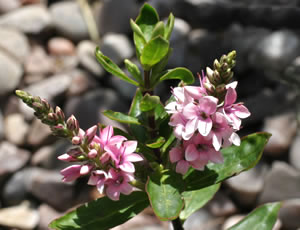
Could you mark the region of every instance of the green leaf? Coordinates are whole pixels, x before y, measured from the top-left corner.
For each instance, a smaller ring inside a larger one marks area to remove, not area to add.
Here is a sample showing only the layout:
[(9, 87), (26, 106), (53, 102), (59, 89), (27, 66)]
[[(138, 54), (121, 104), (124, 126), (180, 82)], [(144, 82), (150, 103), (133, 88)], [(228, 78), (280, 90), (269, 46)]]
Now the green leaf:
[(163, 153), (167, 152), (166, 151), (176, 139), (176, 138), (172, 132), (171, 134), (163, 146), (162, 145), (161, 152)]
[(215, 184), (222, 182), (224, 180), (254, 167), (262, 156), (263, 150), (271, 134), (262, 132), (249, 135), (243, 138), (240, 146), (233, 146), (223, 149), (222, 152), (224, 159), (224, 163), (220, 164), (208, 164), (204, 171), (190, 170), (188, 172), (184, 177), (187, 186), (187, 190), (195, 190), (199, 189)]
[(129, 112), (129, 116), (136, 117), (140, 115), (141, 113), (140, 107), (140, 103), (143, 97), (141, 90), (138, 88), (136, 91), (136, 93), (132, 101)]
[(161, 73), (167, 65), (168, 64), (168, 60), (171, 54), (173, 49), (170, 46), (167, 55), (159, 62), (155, 65), (153, 66), (152, 71), (152, 75), (150, 81), (151, 79), (151, 87), (152, 87), (157, 84), (157, 82), (159, 79)]
[(113, 120), (123, 123), (129, 124), (133, 124), (140, 125), (140, 123), (138, 119), (134, 117), (130, 116), (127, 115), (120, 112), (116, 112), (109, 110), (105, 111), (102, 113), (107, 117)]
[(172, 31), (173, 31), (174, 23), (175, 19), (173, 14), (171, 13), (170, 13), (167, 24), (165, 30), (164, 38), (168, 40), (170, 39)]
[(183, 189), (182, 177), (178, 174), (168, 171), (161, 175), (154, 174), (150, 176), (146, 185), (146, 190), (149, 197), (150, 202), (155, 214), (159, 219), (164, 221), (167, 220), (173, 220), (177, 218), (184, 204), (180, 193)]
[(100, 51), (99, 47), (97, 47), (95, 53), (97, 59), (104, 69), (113, 75), (116, 76), (125, 81), (136, 86), (139, 86), (139, 84), (135, 81), (128, 77), (115, 63), (107, 57)]
[(194, 77), (191, 71), (183, 67), (179, 67), (177, 68), (176, 68), (169, 70), (165, 73), (159, 78), (159, 82), (161, 82), (165, 80), (174, 79), (178, 79), (183, 81), (187, 84), (192, 84), (194, 81)]
[(152, 110), (159, 104), (160, 104), (160, 100), (159, 96), (151, 96), (147, 93), (142, 99), (140, 103), (140, 110), (143, 112), (151, 111)]
[(104, 197), (83, 205), (78, 208), (55, 220), (50, 223), (49, 227), (53, 229), (60, 230), (72, 230), (76, 229), (85, 230), (106, 230), (123, 223), (135, 216), (149, 205), (149, 201), (147, 196), (145, 192), (134, 192), (127, 196), (121, 195), (119, 201), (111, 201), (108, 197)]
[(127, 69), (130, 73), (140, 84), (141, 85), (143, 85), (143, 79), (140, 71), (138, 67), (133, 63), (129, 60), (127, 59), (125, 59), (124, 62)]
[(141, 63), (143, 66), (145, 70), (150, 70), (152, 67), (153, 66), (160, 61), (167, 55), (169, 48), (169, 42), (162, 37), (160, 36), (159, 36), (152, 39), (147, 43), (142, 52), (140, 59)]
[(152, 34), (151, 39), (156, 37), (159, 36), (164, 37), (164, 33), (165, 27), (163, 22), (161, 21), (157, 23), (154, 28)]
[(138, 25), (131, 19), (130, 22), (131, 27), (134, 32), (133, 35), (135, 36), (133, 36), (136, 49), (138, 59), (139, 59), (146, 43), (147, 43), (143, 33)]
[(151, 37), (153, 29), (159, 20), (159, 17), (155, 9), (150, 5), (146, 3), (147, 4), (144, 4), (140, 11), (140, 12), (135, 22), (140, 28), (143, 33), (146, 40), (147, 41), (149, 41)]
[(151, 142), (151, 143), (145, 145), (148, 146), (150, 148), (160, 148), (165, 142), (165, 138), (163, 137), (158, 137), (156, 140)]
[(181, 220), (185, 220), (193, 213), (204, 206), (207, 202), (211, 200), (220, 187), (220, 184), (217, 184), (198, 190), (184, 192), (182, 193), (185, 204), (185, 206), (183, 210), (182, 210), (180, 214), (180, 218)]
[(282, 205), (278, 202), (273, 202), (275, 203), (269, 203), (261, 206), (257, 208), (248, 215), (242, 220), (238, 223), (229, 229), (227, 230), (249, 230), (247, 229), (256, 230), (272, 230), (276, 222), (278, 213), (281, 206)]

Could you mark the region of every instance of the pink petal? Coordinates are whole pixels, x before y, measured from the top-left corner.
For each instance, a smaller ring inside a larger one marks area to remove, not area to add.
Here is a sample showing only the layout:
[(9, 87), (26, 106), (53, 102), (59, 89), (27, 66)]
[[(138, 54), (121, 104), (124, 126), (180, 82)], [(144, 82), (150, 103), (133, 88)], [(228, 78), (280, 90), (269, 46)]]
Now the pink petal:
[(113, 128), (112, 126), (108, 126), (103, 129), (102, 130), (100, 134), (100, 137), (103, 144), (107, 144), (109, 140), (113, 135)]
[(223, 157), (220, 151), (216, 151), (213, 149), (211, 149), (208, 153), (209, 160), (213, 162), (214, 163), (223, 163), (224, 161)]
[(198, 119), (196, 118), (193, 119), (188, 121), (185, 127), (185, 130), (182, 135), (183, 139), (186, 140), (190, 139), (194, 133), (197, 128), (198, 124)]
[(106, 194), (111, 200), (115, 200), (115, 201), (119, 200), (120, 193), (119, 188), (114, 186), (115, 185), (110, 185), (112, 186), (108, 186), (106, 190)]
[(211, 115), (216, 112), (217, 108), (218, 99), (212, 96), (204, 96), (206, 97), (202, 97), (199, 101), (199, 107), (201, 111), (205, 112), (206, 115)]
[(100, 194), (103, 194), (104, 193), (105, 181), (106, 180), (99, 180), (97, 184), (97, 189)]
[(209, 118), (204, 119), (206, 120), (199, 119), (198, 122), (198, 130), (201, 135), (206, 136), (209, 134), (212, 128), (213, 124), (211, 119)]
[(234, 81), (226, 85), (226, 89), (233, 88), (234, 90), (237, 86), (238, 82), (236, 81)]
[(197, 106), (195, 104), (191, 103), (187, 104), (183, 109), (183, 114), (186, 118), (190, 120), (198, 117), (198, 110), (199, 110)]
[(172, 163), (174, 163), (182, 159), (183, 159), (183, 154), (182, 149), (178, 147), (175, 147), (171, 149), (169, 153), (170, 157), (171, 164)]
[(133, 191), (133, 187), (129, 184), (127, 183), (123, 183), (120, 187), (120, 192), (123, 194), (128, 195)]
[(233, 105), (234, 110), (235, 108), (234, 114), (238, 117), (244, 119), (242, 118), (246, 118), (250, 116), (251, 115), (248, 109), (244, 106), (240, 104), (235, 104), (237, 105)]
[(68, 167), (60, 171), (60, 172), (63, 176), (63, 181), (66, 182), (72, 181), (78, 178), (79, 176), (80, 178), (80, 170), (82, 166), (80, 165), (72, 165)]
[(182, 160), (178, 162), (176, 166), (176, 172), (181, 174), (184, 175), (188, 170), (190, 165), (189, 164), (187, 161)]
[(224, 107), (232, 105), (236, 100), (237, 99), (237, 95), (236, 90), (230, 87), (231, 88), (228, 88), (225, 98), (225, 100)]
[(212, 142), (213, 146), (217, 152), (218, 151), (219, 151), (222, 145), (222, 136), (217, 134), (213, 134), (212, 138)]
[(124, 154), (130, 154), (134, 152), (136, 150), (137, 146), (137, 141), (127, 141), (125, 142), (124, 143), (125, 150)]
[(80, 170), (80, 175), (85, 175), (89, 173), (92, 168), (92, 166), (90, 165), (83, 165)]
[(234, 145), (239, 146), (240, 146), (241, 141), (239, 136), (235, 133), (232, 133), (232, 136), (231, 134), (230, 139)]
[(123, 171), (131, 173), (134, 173), (135, 171), (135, 169), (134, 165), (130, 162), (125, 162), (121, 165), (119, 165), (119, 168)]
[(126, 161), (134, 162), (143, 161), (143, 158), (138, 154), (133, 154), (135, 153), (126, 155)]
[(185, 86), (184, 88), (185, 90), (192, 98), (199, 99), (202, 97), (205, 92), (203, 89), (203, 88), (196, 86)]
[(182, 125), (177, 125), (173, 131), (174, 134), (177, 139), (182, 139), (183, 132), (185, 129), (186, 128)]
[(120, 150), (114, 145), (106, 145), (104, 149), (105, 149), (111, 158), (116, 162), (120, 161), (119, 160)]
[(200, 159), (200, 158), (192, 162), (190, 162), (191, 165), (194, 169), (202, 171), (203, 170), (204, 170), (205, 165), (208, 163), (207, 158), (206, 160), (206, 156), (205, 159)]
[(185, 151), (185, 159), (188, 161), (192, 161), (196, 160), (199, 156), (199, 153), (194, 144), (190, 144), (190, 146), (189, 144)]
[(69, 154), (66, 153), (61, 155), (58, 157), (59, 160), (67, 162), (78, 161), (76, 159), (69, 155)]
[(123, 141), (127, 140), (127, 138), (123, 136), (119, 135), (118, 135), (111, 137), (109, 141), (109, 144), (112, 145), (116, 145), (123, 142)]
[(172, 91), (172, 92), (175, 97), (177, 101), (182, 102), (184, 101), (184, 88), (182, 87), (175, 87)]

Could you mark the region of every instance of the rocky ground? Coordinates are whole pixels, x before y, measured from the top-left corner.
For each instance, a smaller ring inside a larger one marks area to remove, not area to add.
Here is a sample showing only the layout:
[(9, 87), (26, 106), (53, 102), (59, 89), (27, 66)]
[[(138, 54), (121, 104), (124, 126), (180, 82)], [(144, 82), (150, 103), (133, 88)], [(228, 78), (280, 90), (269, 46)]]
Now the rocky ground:
[[(68, 116), (74, 114), (78, 119), (82, 128), (85, 129), (98, 122), (119, 126), (102, 115), (101, 111), (108, 109), (127, 112), (135, 88), (106, 73), (97, 62), (93, 54), (96, 46), (100, 45), (102, 52), (124, 67), (122, 60), (126, 58), (133, 59), (135, 53), (128, 18), (135, 18), (143, 1), (126, 0), (103, 0), (91, 1), (93, 13), (101, 40), (97, 42), (93, 35), (78, 1), (30, 0), (0, 0), (0, 193), (0, 229), (48, 229), (47, 224), (54, 218), (76, 205), (98, 197), (97, 192), (86, 185), (86, 178), (70, 184), (62, 183), (59, 170), (67, 165), (55, 159), (69, 148), (69, 143), (52, 137), (49, 129), (34, 118), (32, 111), (24, 106), (14, 95), (14, 89), (22, 89), (46, 99), (53, 105), (60, 105)], [(186, 66), (196, 74), (221, 55), (233, 49), (237, 50), (236, 78), (239, 82), (238, 88), (239, 100), (244, 102), (253, 115), (245, 121), (241, 136), (256, 131), (266, 131), (273, 134), (260, 163), (252, 170), (226, 181), (215, 197), (210, 203), (190, 217), (185, 224), (187, 230), (224, 230), (261, 203), (284, 200), (275, 229), (294, 230), (300, 227), (300, 133), (297, 129), (297, 116), (296, 111), (299, 106), (298, 92), (300, 80), (300, 0), (150, 0), (149, 3), (156, 7), (163, 19), (172, 11), (176, 17), (175, 26), (171, 40), (174, 50), (168, 67)], [(150, 210), (145, 210), (142, 214), (116, 229), (155, 230), (171, 229), (168, 223), (162, 223), (157, 221)], [(168, 98), (170, 85), (162, 85), (157, 92), (164, 99)]]

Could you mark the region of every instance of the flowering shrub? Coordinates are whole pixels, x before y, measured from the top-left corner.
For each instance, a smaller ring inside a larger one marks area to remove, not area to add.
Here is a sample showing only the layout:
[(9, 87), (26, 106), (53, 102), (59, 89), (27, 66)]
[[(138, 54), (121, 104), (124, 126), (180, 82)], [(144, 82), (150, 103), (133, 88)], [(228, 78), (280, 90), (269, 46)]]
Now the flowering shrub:
[[(241, 103), (237, 103), (236, 82), (232, 81), (236, 54), (234, 50), (213, 63), (213, 69), (209, 68), (199, 76), (200, 86), (190, 86), (194, 81), (193, 75), (188, 69), (180, 67), (168, 70), (164, 70), (171, 52), (169, 41), (174, 23), (174, 17), (171, 13), (166, 24), (160, 21), (156, 11), (150, 5), (145, 4), (136, 20), (130, 22), (134, 35), (137, 56), (143, 70), (143, 74), (135, 64), (128, 60), (123, 61), (131, 77), (126, 74), (112, 61), (101, 53), (99, 48), (95, 51), (96, 57), (102, 66), (113, 75), (137, 87), (136, 93), (134, 97), (128, 114), (108, 110), (103, 113), (111, 119), (128, 124), (128, 132), (102, 124), (96, 125), (84, 131), (80, 128), (79, 123), (73, 115), (67, 119), (59, 107), (53, 109), (47, 101), (19, 90), (15, 92), (26, 104), (35, 110), (35, 115), (44, 123), (50, 127), (54, 135), (69, 139), (74, 146), (66, 153), (59, 156), (59, 160), (70, 162), (70, 166), (61, 171), (64, 182), (73, 181), (82, 176), (89, 175), (88, 185), (96, 186), (98, 192), (107, 196), (86, 204), (53, 221), (49, 226), (55, 229), (86, 229), (90, 230), (108, 229), (123, 223), (137, 214), (150, 205), (159, 220), (171, 220), (174, 229), (183, 229), (182, 224), (191, 214), (209, 201), (218, 190), (221, 182), (253, 167), (259, 161), (264, 147), (270, 136), (268, 133), (256, 133), (240, 139), (236, 132), (241, 129), (241, 120), (251, 115), (248, 109)], [(280, 206), (277, 202), (259, 208), (231, 229), (272, 229)], [(180, 79), (178, 87), (173, 88), (170, 99), (164, 106), (159, 97), (154, 94), (155, 86), (168, 79)]]

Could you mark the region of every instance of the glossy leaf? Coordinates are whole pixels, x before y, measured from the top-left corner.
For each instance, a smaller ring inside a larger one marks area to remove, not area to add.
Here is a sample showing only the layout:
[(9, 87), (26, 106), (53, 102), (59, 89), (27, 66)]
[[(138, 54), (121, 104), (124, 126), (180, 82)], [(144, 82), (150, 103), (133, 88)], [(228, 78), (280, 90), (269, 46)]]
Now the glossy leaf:
[(153, 66), (160, 61), (167, 55), (169, 48), (169, 42), (162, 37), (160, 36), (159, 36), (152, 39), (147, 43), (142, 52), (140, 59), (141, 63), (143, 66), (145, 70), (150, 70), (152, 66)]
[(165, 142), (165, 138), (163, 137), (158, 137), (156, 140), (151, 142), (151, 143), (145, 145), (151, 148), (160, 148)]
[(139, 84), (135, 81), (128, 77), (115, 63), (107, 57), (100, 51), (99, 47), (97, 47), (95, 53), (97, 59), (104, 69), (113, 75), (116, 76), (125, 81), (136, 86), (139, 86)]
[(171, 34), (173, 30), (175, 18), (173, 14), (171, 13), (170, 13), (167, 24), (165, 28), (165, 32), (164, 37), (165, 39), (169, 40), (171, 36)]
[(123, 123), (130, 124), (134, 124), (139, 125), (140, 123), (138, 119), (134, 117), (130, 116), (127, 115), (120, 112), (116, 112), (109, 110), (105, 111), (102, 113), (107, 117), (113, 120)]
[(155, 9), (150, 5), (146, 3), (147, 4), (144, 4), (140, 11), (140, 12), (135, 22), (140, 28), (143, 33), (146, 40), (147, 41), (149, 41), (151, 37), (153, 29), (159, 20), (159, 17)]
[(159, 96), (151, 96), (148, 94), (146, 94), (142, 99), (140, 103), (140, 110), (144, 112), (150, 111), (154, 109), (160, 102), (160, 100)]
[(164, 37), (164, 33), (165, 27), (163, 22), (161, 21), (157, 23), (154, 28), (152, 34), (151, 39), (156, 37), (159, 36)]
[(137, 65), (136, 65), (129, 60), (127, 59), (125, 59), (124, 62), (127, 69), (130, 73), (140, 84), (141, 85), (143, 85), (143, 79), (140, 71)]
[(134, 32), (133, 35), (135, 36), (133, 36), (135, 47), (136, 47), (137, 57), (140, 58), (140, 56), (147, 42), (146, 43), (146, 38), (145, 38), (143, 33), (138, 25), (131, 19), (130, 22), (131, 27)]
[(223, 149), (222, 152), (224, 159), (224, 163), (220, 164), (208, 164), (204, 171), (190, 170), (188, 172), (184, 177), (187, 186), (187, 190), (195, 190), (199, 189), (215, 184), (219, 183), (224, 180), (254, 167), (262, 156), (263, 150), (267, 142), (271, 135), (268, 133), (256, 133), (247, 136), (242, 139), (240, 146), (233, 146)]
[(196, 211), (204, 206), (207, 202), (211, 200), (220, 187), (220, 184), (216, 184), (205, 188), (198, 190), (183, 192), (182, 195), (185, 203), (185, 207), (184, 208), (181, 212), (180, 214), (180, 218), (181, 220), (185, 220), (192, 214)]
[(106, 197), (100, 198), (94, 201), (87, 203), (59, 218), (51, 222), (49, 226), (51, 229), (62, 230), (72, 230), (76, 229), (85, 230), (106, 230), (112, 228), (125, 222), (135, 216), (149, 205), (149, 201), (147, 196), (145, 192), (134, 192), (127, 196), (121, 195), (119, 201), (113, 201)]
[(155, 65), (153, 66), (152, 71), (151, 83), (151, 87), (155, 86), (158, 82), (159, 78), (161, 75), (161, 73), (167, 65), (168, 64), (168, 60), (172, 52), (172, 48), (170, 46), (167, 55), (159, 62)]
[(170, 172), (166, 172), (161, 175), (152, 175), (150, 176), (146, 185), (146, 190), (149, 197), (150, 202), (156, 216), (161, 220), (172, 220), (178, 217), (180, 212), (183, 207), (184, 203), (180, 194), (183, 189), (182, 177), (178, 174)]
[(272, 230), (276, 222), (278, 213), (281, 205), (279, 202), (274, 202), (276, 203), (271, 203), (265, 204), (257, 208), (253, 211), (237, 224), (227, 230), (249, 230), (247, 229), (256, 230)]
[(141, 113), (140, 107), (140, 103), (143, 98), (143, 97), (142, 93), (140, 89), (137, 89), (134, 97), (131, 104), (130, 109), (128, 114), (133, 117), (138, 117)]
[(161, 82), (165, 80), (174, 79), (178, 79), (183, 81), (187, 84), (192, 84), (194, 81), (194, 77), (191, 71), (187, 69), (182, 67), (180, 67), (173, 69), (169, 70), (159, 78), (159, 82)]

